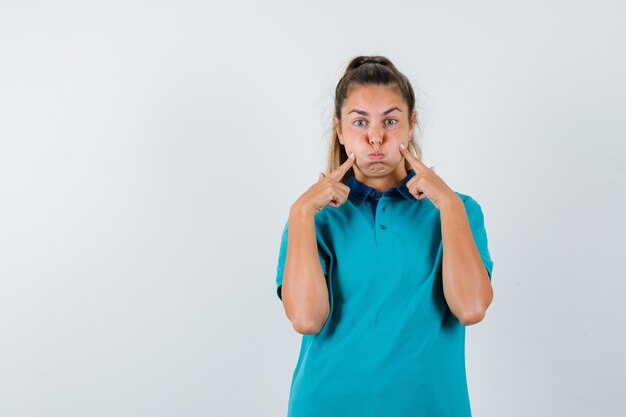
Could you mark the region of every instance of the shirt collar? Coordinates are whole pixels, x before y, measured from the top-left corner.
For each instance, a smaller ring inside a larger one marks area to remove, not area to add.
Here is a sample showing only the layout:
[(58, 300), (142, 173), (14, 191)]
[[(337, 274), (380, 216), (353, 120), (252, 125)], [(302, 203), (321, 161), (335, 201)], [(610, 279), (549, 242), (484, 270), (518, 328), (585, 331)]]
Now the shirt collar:
[(348, 197), (350, 201), (356, 205), (360, 204), (365, 200), (378, 197), (379, 198), (383, 195), (388, 196), (399, 195), (410, 201), (418, 201), (409, 191), (405, 184), (415, 175), (414, 169), (410, 169), (405, 177), (400, 184), (387, 190), (383, 193), (382, 193), (367, 185), (359, 181), (353, 176), (349, 177), (345, 184), (351, 189)]

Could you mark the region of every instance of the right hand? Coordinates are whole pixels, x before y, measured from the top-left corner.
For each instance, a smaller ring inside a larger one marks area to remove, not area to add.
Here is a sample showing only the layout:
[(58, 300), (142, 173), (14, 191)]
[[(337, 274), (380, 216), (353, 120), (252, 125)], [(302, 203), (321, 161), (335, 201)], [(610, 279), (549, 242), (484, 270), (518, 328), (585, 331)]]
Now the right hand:
[(322, 172), (319, 176), (318, 181), (314, 184), (301, 196), (296, 201), (293, 205), (309, 210), (316, 215), (322, 208), (328, 205), (336, 208), (344, 204), (348, 197), (350, 191), (349, 187), (340, 181), (348, 170), (352, 167), (357, 157), (352, 153), (348, 159), (330, 174), (326, 175)]

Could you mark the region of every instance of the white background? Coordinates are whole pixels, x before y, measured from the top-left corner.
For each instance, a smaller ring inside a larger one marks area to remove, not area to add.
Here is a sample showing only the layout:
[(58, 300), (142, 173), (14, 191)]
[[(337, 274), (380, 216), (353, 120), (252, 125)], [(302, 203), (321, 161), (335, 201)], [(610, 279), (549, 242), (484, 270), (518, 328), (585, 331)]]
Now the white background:
[(279, 240), (291, 203), (316, 181), (324, 166), (335, 86), (348, 59), (359, 54), (385, 54), (410, 78), (417, 92), (425, 160), (452, 188), (475, 198), (483, 208), (493, 264), (494, 301), (482, 322), (467, 328), (466, 360), (472, 410), (476, 417), (613, 416), (626, 414), (623, 392), (626, 367), (624, 251), (626, 247), (626, 110), (625, 5), (622, 1), (342, 2), (66, 1), (0, 1), (0, 416), (38, 416), (284, 416), (301, 337), (292, 328), (274, 291)]

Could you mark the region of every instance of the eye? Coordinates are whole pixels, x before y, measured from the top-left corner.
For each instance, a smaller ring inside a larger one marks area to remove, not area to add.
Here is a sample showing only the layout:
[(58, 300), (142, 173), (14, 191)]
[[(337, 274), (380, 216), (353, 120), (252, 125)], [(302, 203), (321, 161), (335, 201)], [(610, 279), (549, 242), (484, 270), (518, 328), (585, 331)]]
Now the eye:
[(386, 125), (389, 126), (397, 124), (397, 120), (395, 119), (386, 119), (385, 122)]
[[(353, 123), (354, 125), (358, 127), (362, 127), (365, 126), (365, 121), (360, 119), (359, 120), (355, 120)], [(361, 123), (363, 124), (360, 124)]]

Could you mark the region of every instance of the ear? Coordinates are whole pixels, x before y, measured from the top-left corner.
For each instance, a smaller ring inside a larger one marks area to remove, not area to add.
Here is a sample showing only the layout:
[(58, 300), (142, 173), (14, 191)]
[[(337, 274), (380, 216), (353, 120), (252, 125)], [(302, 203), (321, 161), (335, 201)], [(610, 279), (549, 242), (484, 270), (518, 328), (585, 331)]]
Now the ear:
[(417, 118), (417, 112), (415, 111), (413, 111), (411, 115), (410, 128), (410, 136), (413, 136), (414, 130), (416, 126)]
[(343, 146), (343, 139), (341, 131), (341, 124), (337, 116), (333, 116), (333, 126), (337, 133), (340, 142)]

